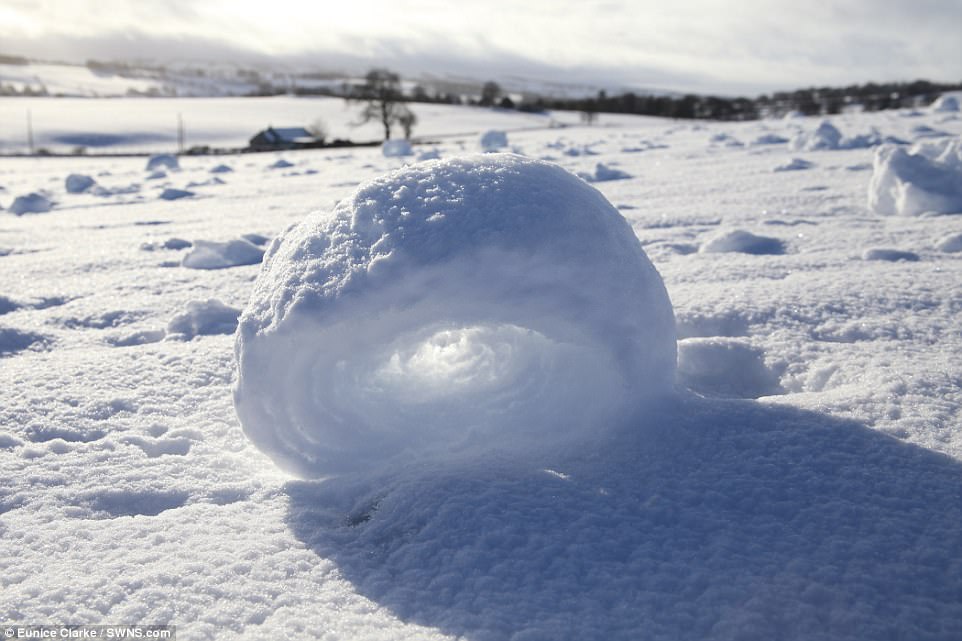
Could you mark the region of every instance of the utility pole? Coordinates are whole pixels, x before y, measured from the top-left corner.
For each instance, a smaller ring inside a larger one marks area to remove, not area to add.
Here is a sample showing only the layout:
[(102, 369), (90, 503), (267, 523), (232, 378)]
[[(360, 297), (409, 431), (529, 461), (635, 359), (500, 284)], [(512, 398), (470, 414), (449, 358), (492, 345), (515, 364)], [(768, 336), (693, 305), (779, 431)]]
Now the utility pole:
[(34, 141), (32, 123), (32, 115), (30, 110), (28, 108), (27, 113), (27, 140), (29, 152), (31, 155), (34, 154)]
[(185, 140), (183, 119), (181, 113), (178, 113), (178, 150), (181, 155), (184, 151), (184, 144)]

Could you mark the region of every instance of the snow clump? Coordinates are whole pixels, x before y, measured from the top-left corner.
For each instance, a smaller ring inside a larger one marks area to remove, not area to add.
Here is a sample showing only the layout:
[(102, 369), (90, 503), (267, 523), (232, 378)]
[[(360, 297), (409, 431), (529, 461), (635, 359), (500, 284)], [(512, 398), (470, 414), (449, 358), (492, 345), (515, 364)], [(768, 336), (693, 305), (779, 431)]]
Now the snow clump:
[(436, 148), (432, 148), (427, 150), (420, 153), (417, 157), (417, 161), (421, 162), (431, 160), (436, 160), (441, 158), (440, 151)]
[(216, 299), (210, 299), (206, 301), (190, 301), (184, 310), (169, 321), (166, 332), (167, 338), (173, 340), (188, 340), (201, 335), (232, 334), (237, 326), (237, 320), (241, 310), (227, 305)]
[(814, 166), (814, 163), (800, 158), (793, 158), (790, 162), (777, 166), (774, 170), (775, 172), (794, 171), (810, 169)]
[(465, 460), (495, 452), (525, 456), (590, 438), (635, 414), (648, 400), (672, 390), (676, 360), (673, 311), (663, 283), (627, 222), (600, 192), (558, 166), (510, 154), (468, 156), (409, 166), (363, 184), (329, 213), (317, 212), (283, 234), (270, 246), (234, 339), (239, 374), (233, 391), (236, 410), (246, 435), (281, 467), (306, 477), (373, 470), (412, 462)]
[(597, 163), (593, 173), (579, 172), (577, 175), (587, 182), (602, 182), (607, 181), (629, 179), (633, 177), (629, 174), (621, 170), (609, 167), (602, 163)]
[(741, 340), (719, 337), (685, 339), (678, 342), (678, 377), (680, 382), (695, 391), (709, 396), (747, 398), (754, 398), (782, 393), (777, 376), (765, 364), (763, 351)]
[(54, 204), (46, 195), (38, 192), (31, 192), (31, 193), (17, 197), (11, 205), (9, 211), (16, 215), (20, 215), (34, 213), (44, 213), (48, 212), (53, 208)]
[(159, 196), (160, 199), (168, 201), (191, 197), (195, 195), (192, 191), (173, 188), (165, 188)]
[(790, 148), (795, 151), (835, 150), (839, 148), (842, 140), (842, 135), (840, 131), (827, 120), (823, 120), (814, 131), (808, 132), (801, 132), (792, 139), (789, 144)]
[(264, 254), (264, 250), (248, 240), (242, 238), (223, 242), (200, 240), (194, 241), (192, 250), (183, 256), (181, 265), (185, 267), (195, 269), (219, 269), (260, 263)]
[(920, 259), (917, 253), (902, 250), (887, 248), (871, 248), (864, 251), (862, 255), (862, 260), (873, 261), (881, 261), (896, 262), (901, 261), (916, 262)]
[(156, 171), (165, 168), (169, 170), (179, 170), (179, 162), (176, 156), (172, 154), (158, 154), (150, 156), (150, 157), (145, 168), (146, 171)]
[(845, 150), (870, 148), (886, 142), (897, 143), (904, 143), (900, 140), (892, 137), (884, 137), (881, 133), (874, 129), (868, 133), (851, 136), (843, 136), (840, 130), (827, 120), (823, 120), (814, 131), (798, 133), (789, 143), (789, 148), (794, 151)]
[(95, 180), (90, 176), (79, 174), (69, 174), (65, 180), (65, 187), (67, 192), (73, 194), (81, 193), (85, 192), (95, 185)]
[(789, 139), (788, 139), (776, 134), (768, 133), (759, 136), (753, 140), (752, 145), (771, 145), (784, 144), (789, 142)]
[(868, 193), (868, 207), (880, 215), (915, 216), (926, 213), (944, 214), (962, 212), (962, 138), (915, 146), (910, 150), (897, 146), (885, 145), (876, 150), (872, 175)]
[(938, 251), (949, 253), (953, 253), (962, 252), (962, 233), (955, 233), (943, 237), (935, 246)]
[(406, 157), (414, 154), (413, 148), (411, 144), (408, 140), (400, 139), (394, 140), (386, 140), (382, 145), (381, 149), (383, 157)]
[(785, 250), (784, 243), (780, 239), (756, 235), (743, 230), (734, 230), (714, 235), (699, 247), (699, 253), (727, 253), (732, 252), (758, 255), (775, 254), (783, 254)]
[(931, 105), (932, 111), (941, 113), (958, 112), (960, 111), (959, 99), (951, 95), (942, 95)]
[(497, 130), (489, 130), (480, 137), (480, 145), (483, 151), (488, 152), (496, 152), (505, 148), (508, 146), (508, 138), (505, 132)]

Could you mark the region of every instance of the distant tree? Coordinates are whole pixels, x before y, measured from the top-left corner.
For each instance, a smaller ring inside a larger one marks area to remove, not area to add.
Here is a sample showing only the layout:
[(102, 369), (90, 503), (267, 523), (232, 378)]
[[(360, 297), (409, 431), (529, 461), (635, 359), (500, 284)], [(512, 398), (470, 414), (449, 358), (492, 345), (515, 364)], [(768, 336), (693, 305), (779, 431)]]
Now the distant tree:
[(598, 106), (597, 101), (593, 99), (586, 99), (581, 104), (581, 114), (580, 118), (583, 123), (587, 125), (591, 125), (594, 124), (597, 118)]
[(404, 105), (402, 105), (403, 111), (398, 117), (398, 121), (404, 132), (404, 137), (406, 140), (410, 140), (414, 127), (417, 123), (417, 116)]
[(354, 98), (365, 103), (361, 111), (359, 124), (375, 121), (379, 122), (383, 127), (385, 140), (390, 139), (392, 126), (397, 123), (401, 123), (401, 117), (410, 120), (410, 128), (416, 122), (416, 118), (403, 102), (404, 98), (401, 89), (400, 75), (383, 68), (369, 70), (365, 78), (365, 84), (357, 88)]
[(515, 109), (516, 106), (513, 100), (509, 96), (505, 96), (501, 98), (499, 103), (499, 107), (503, 109)]
[(325, 141), (329, 133), (326, 124), (322, 118), (317, 117), (306, 129), (309, 133), (321, 142)]
[(430, 97), (427, 92), (423, 86), (419, 84), (414, 86), (411, 93), (412, 100), (416, 102), (429, 102), (431, 101)]
[(501, 95), (502, 91), (500, 87), (496, 82), (488, 81), (482, 86), (480, 102), (478, 103), (482, 106), (493, 106)]

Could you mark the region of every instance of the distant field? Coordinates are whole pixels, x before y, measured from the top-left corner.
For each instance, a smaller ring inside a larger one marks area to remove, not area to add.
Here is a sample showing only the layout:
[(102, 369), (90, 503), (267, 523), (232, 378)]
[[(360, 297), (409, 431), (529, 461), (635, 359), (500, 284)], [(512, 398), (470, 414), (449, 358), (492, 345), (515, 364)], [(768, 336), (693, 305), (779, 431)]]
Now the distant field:
[[(27, 151), (27, 112), (31, 115), (35, 147), (65, 152), (81, 146), (93, 152), (173, 151), (177, 146), (178, 114), (184, 119), (185, 146), (206, 145), (221, 147), (242, 147), (258, 131), (268, 126), (307, 126), (321, 119), (331, 138), (345, 138), (357, 141), (379, 140), (384, 134), (375, 122), (355, 127), (359, 106), (338, 98), (278, 96), (246, 98), (0, 98), (0, 154)], [(554, 125), (579, 123), (579, 114), (574, 112), (554, 112), (550, 114), (531, 114), (483, 108), (428, 104), (411, 104), (419, 120), (414, 133), (418, 137), (479, 133), (487, 129), (517, 130), (546, 128)], [(611, 115), (601, 117), (601, 124), (631, 123), (642, 126), (649, 118)]]

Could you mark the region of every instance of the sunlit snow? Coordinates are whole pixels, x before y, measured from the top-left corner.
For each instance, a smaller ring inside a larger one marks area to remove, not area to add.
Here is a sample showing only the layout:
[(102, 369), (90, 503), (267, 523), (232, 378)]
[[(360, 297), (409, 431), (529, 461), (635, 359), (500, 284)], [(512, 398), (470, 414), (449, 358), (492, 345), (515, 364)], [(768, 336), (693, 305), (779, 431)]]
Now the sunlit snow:
[[(386, 156), (376, 147), (178, 158), (177, 166), (147, 167), (147, 157), (0, 157), (0, 622), (67, 624), (133, 622), (177, 624), (179, 639), (953, 639), (962, 637), (962, 287), (962, 209), (957, 188), (962, 120), (949, 109), (832, 116), (838, 138), (816, 118), (711, 124), (600, 115), (594, 126), (577, 126), (578, 114), (527, 115), (437, 106), (417, 113), (434, 145), (413, 145), (414, 156)], [(138, 133), (162, 132), (143, 151), (170, 152), (175, 113), (184, 111), (198, 141), (240, 143), (267, 124), (301, 124), (317, 105), (334, 122), (343, 103), (282, 98), (236, 102), (237, 121), (223, 123), (224, 102), (159, 99), (153, 119), (133, 100), (117, 148), (130, 151)], [(35, 107), (34, 120), (87, 130), (76, 114), (95, 109), (76, 100)], [(507, 132), (513, 154), (478, 154), (485, 131)], [(19, 130), (6, 121), (0, 127), (4, 148), (24, 148)], [(38, 144), (63, 144), (53, 127), (38, 132)], [(92, 128), (110, 133), (111, 104)], [(600, 180), (600, 167), (620, 172), (617, 180)]]

